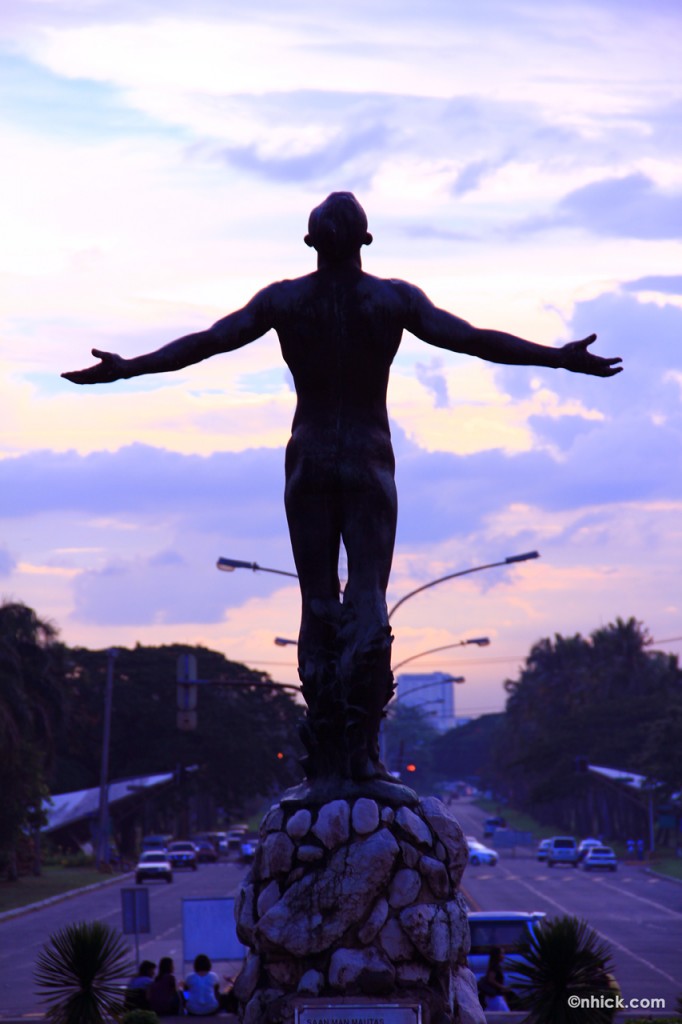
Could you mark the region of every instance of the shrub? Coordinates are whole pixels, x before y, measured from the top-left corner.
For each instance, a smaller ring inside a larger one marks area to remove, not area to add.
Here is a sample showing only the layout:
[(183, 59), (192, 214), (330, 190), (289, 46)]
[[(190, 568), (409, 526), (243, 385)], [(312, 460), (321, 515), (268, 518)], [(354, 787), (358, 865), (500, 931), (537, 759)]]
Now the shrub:
[(51, 935), (36, 961), (35, 977), (38, 986), (45, 994), (45, 1002), (49, 1004), (46, 1017), (50, 1024), (103, 1024), (112, 1016), (119, 1017), (124, 1010), (124, 991), (122, 983), (134, 972), (127, 948), (120, 933), (106, 924), (96, 921), (73, 924)]
[(613, 1018), (616, 1009), (598, 1005), (598, 1000), (592, 1000), (590, 1005), (574, 1008), (569, 1005), (569, 997), (614, 997), (620, 994), (612, 974), (611, 947), (584, 921), (574, 917), (567, 916), (543, 921), (533, 936), (520, 951), (523, 960), (512, 964), (512, 957), (506, 966), (524, 979), (518, 987), (523, 1008), (529, 1011), (528, 1024), (608, 1024)]

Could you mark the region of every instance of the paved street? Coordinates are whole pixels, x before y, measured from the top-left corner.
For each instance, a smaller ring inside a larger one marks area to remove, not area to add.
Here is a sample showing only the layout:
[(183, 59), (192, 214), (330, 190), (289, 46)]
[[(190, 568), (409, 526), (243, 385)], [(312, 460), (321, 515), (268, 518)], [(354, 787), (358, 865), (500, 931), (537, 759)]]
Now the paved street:
[[(585, 918), (613, 947), (617, 974), (625, 999), (664, 998), (670, 1011), (682, 989), (682, 885), (650, 875), (640, 865), (621, 865), (616, 874), (592, 875), (570, 868), (549, 869), (536, 861), (534, 845), (531, 850), (503, 851), (497, 867), (467, 867), (462, 886), (473, 909), (541, 910), (550, 915), (572, 914)], [(31, 978), (36, 957), (49, 934), (73, 921), (98, 919), (121, 927), (121, 888), (135, 884), (130, 875), (98, 889), (0, 923), (0, 1019), (36, 1015), (42, 1008)], [(165, 954), (175, 959), (178, 977), (183, 974), (181, 908), (183, 898), (234, 896), (246, 869), (232, 862), (201, 866), (197, 872), (176, 872), (173, 884), (148, 884), (153, 934), (140, 937), (140, 957), (156, 961)], [(486, 815), (467, 801), (457, 801), (450, 806), (466, 833), (482, 838), (482, 824)], [(232, 974), (238, 964), (216, 964), (219, 975)], [(131, 955), (134, 951), (134, 938), (130, 935)]]
[[(49, 935), (55, 931), (77, 921), (98, 919), (120, 928), (122, 922), (120, 889), (135, 885), (133, 876), (125, 876), (111, 884), (40, 909), (0, 922), (0, 1019), (34, 1015), (44, 1010), (33, 982), (33, 969), (37, 955)], [(217, 864), (202, 864), (197, 872), (176, 871), (172, 885), (161, 883), (145, 883), (149, 892), (152, 934), (140, 936), (140, 958), (157, 962), (161, 956), (171, 956), (175, 959), (177, 977), (183, 976), (181, 912), (182, 898), (234, 896), (246, 869), (238, 864), (221, 862)], [(235, 965), (216, 963), (215, 968), (219, 976), (233, 972)], [(126, 936), (130, 942), (131, 958), (134, 958), (134, 936)]]
[[(664, 997), (668, 1011), (672, 1011), (682, 990), (682, 885), (647, 873), (641, 864), (621, 864), (615, 874), (591, 874), (569, 867), (549, 868), (536, 860), (534, 845), (530, 850), (502, 851), (497, 867), (467, 867), (462, 884), (473, 909), (543, 911), (550, 916), (569, 914), (584, 918), (612, 945), (616, 972), (625, 1000)], [(483, 812), (465, 801), (452, 803), (451, 809), (467, 834), (473, 835), (492, 847), (492, 841), (482, 839)]]

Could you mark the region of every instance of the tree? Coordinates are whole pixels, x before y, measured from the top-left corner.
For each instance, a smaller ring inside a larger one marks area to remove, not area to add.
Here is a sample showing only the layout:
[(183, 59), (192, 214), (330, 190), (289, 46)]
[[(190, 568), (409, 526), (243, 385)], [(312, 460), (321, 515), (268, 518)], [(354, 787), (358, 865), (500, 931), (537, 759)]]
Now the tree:
[(20, 603), (6, 602), (0, 606), (0, 748), (2, 752), (0, 763), (0, 791), (4, 794), (0, 804), (0, 852), (4, 857), (10, 878), (17, 877), (16, 846), (22, 831), (38, 823), (52, 763), (55, 735), (61, 715), (61, 649), (57, 643), (57, 631), (51, 624), (41, 620), (32, 609)]
[[(109, 777), (115, 779), (173, 771), (177, 772), (184, 792), (175, 791), (182, 804), (191, 793), (209, 794), (221, 807), (235, 808), (257, 795), (264, 795), (300, 780), (295, 761), (301, 751), (297, 741), (297, 724), (303, 709), (287, 694), (270, 685), (270, 676), (226, 659), (222, 654), (205, 648), (174, 645), (155, 647), (137, 646), (133, 649), (119, 648), (114, 677)], [(63, 790), (94, 787), (99, 783), (107, 652), (76, 648), (69, 651), (66, 684), (69, 709), (68, 720), (60, 739), (58, 775)], [(199, 684), (196, 731), (180, 732), (177, 727), (176, 668), (179, 655), (189, 651), (196, 656), (200, 678), (208, 682)], [(287, 758), (276, 757), (285, 750)]]
[(499, 734), (504, 722), (504, 715), (500, 713), (483, 715), (454, 729), (449, 730), (435, 738), (432, 749), (434, 769), (442, 779), (470, 781), (480, 787), (487, 788), (494, 776), (493, 752), (498, 742)]
[(642, 750), (647, 748), (647, 736), (660, 712), (656, 708), (682, 702), (682, 676), (676, 658), (646, 649), (652, 641), (642, 624), (631, 618), (595, 630), (588, 639), (577, 636), (541, 640), (532, 648), (519, 678), (504, 683), (509, 696), (496, 757), (496, 773), (511, 797), (523, 806), (554, 805), (555, 820), (561, 804), (575, 806), (589, 788), (589, 777), (575, 773), (579, 759), (636, 772), (640, 767)]
[(421, 706), (399, 701), (395, 701), (389, 708), (384, 727), (386, 764), (390, 770), (398, 772), (406, 783), (421, 790), (433, 782), (433, 762), (432, 749), (438, 733), (429, 719), (429, 714)]

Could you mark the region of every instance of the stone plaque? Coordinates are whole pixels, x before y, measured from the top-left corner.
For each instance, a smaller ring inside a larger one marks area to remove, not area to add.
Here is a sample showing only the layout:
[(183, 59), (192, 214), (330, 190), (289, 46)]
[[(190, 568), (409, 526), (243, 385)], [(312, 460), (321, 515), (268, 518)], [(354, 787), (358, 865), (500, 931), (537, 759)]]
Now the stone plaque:
[(421, 1024), (421, 1004), (387, 1003), (366, 1003), (331, 1000), (317, 1003), (301, 1004), (296, 1007), (295, 1024)]

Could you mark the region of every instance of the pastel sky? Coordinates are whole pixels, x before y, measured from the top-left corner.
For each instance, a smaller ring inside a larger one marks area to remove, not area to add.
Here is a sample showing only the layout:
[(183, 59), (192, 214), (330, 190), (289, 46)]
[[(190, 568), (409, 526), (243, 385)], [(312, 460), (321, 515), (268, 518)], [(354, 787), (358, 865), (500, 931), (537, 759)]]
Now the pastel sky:
[(458, 715), (501, 709), (504, 678), (515, 676), (532, 643), (544, 636), (589, 632), (619, 617), (641, 619), (661, 648), (680, 654), (682, 521), (682, 77), (679, 70), (682, 16), (678, 0), (597, 0), (548, 4), (539, 0), (290, 2), (193, 0), (5, 0), (0, 28), (0, 125), (3, 138), (0, 318), (2, 335), (0, 391), (0, 593), (55, 621), (68, 644), (203, 643), (288, 683), (296, 680), (295, 651), (273, 646), (274, 635), (296, 637), (299, 609), (296, 581), (263, 573), (217, 573), (220, 554), (290, 571), (293, 567), (282, 503), (283, 455), (295, 401), (274, 335), (184, 371), (92, 388), (76, 388), (58, 374), (90, 364), (92, 346), (133, 356), (216, 321), (271, 280), (310, 272), (315, 256), (302, 242), (310, 209), (333, 190), (352, 189), (366, 209), (375, 241), (362, 255), (368, 272), (418, 283), (435, 302), (479, 326), (500, 328), (552, 346), (597, 332), (596, 352), (624, 358), (625, 372), (609, 381), (525, 367), (504, 368), (431, 348), (406, 334), (392, 372), (389, 405), (398, 466), (399, 530), (388, 602), (441, 575), (537, 548), (542, 559), (445, 583), (406, 603), (395, 615), (395, 661), (472, 636), (489, 635), (492, 644), (415, 660), (409, 669), (466, 675), (456, 694)]

